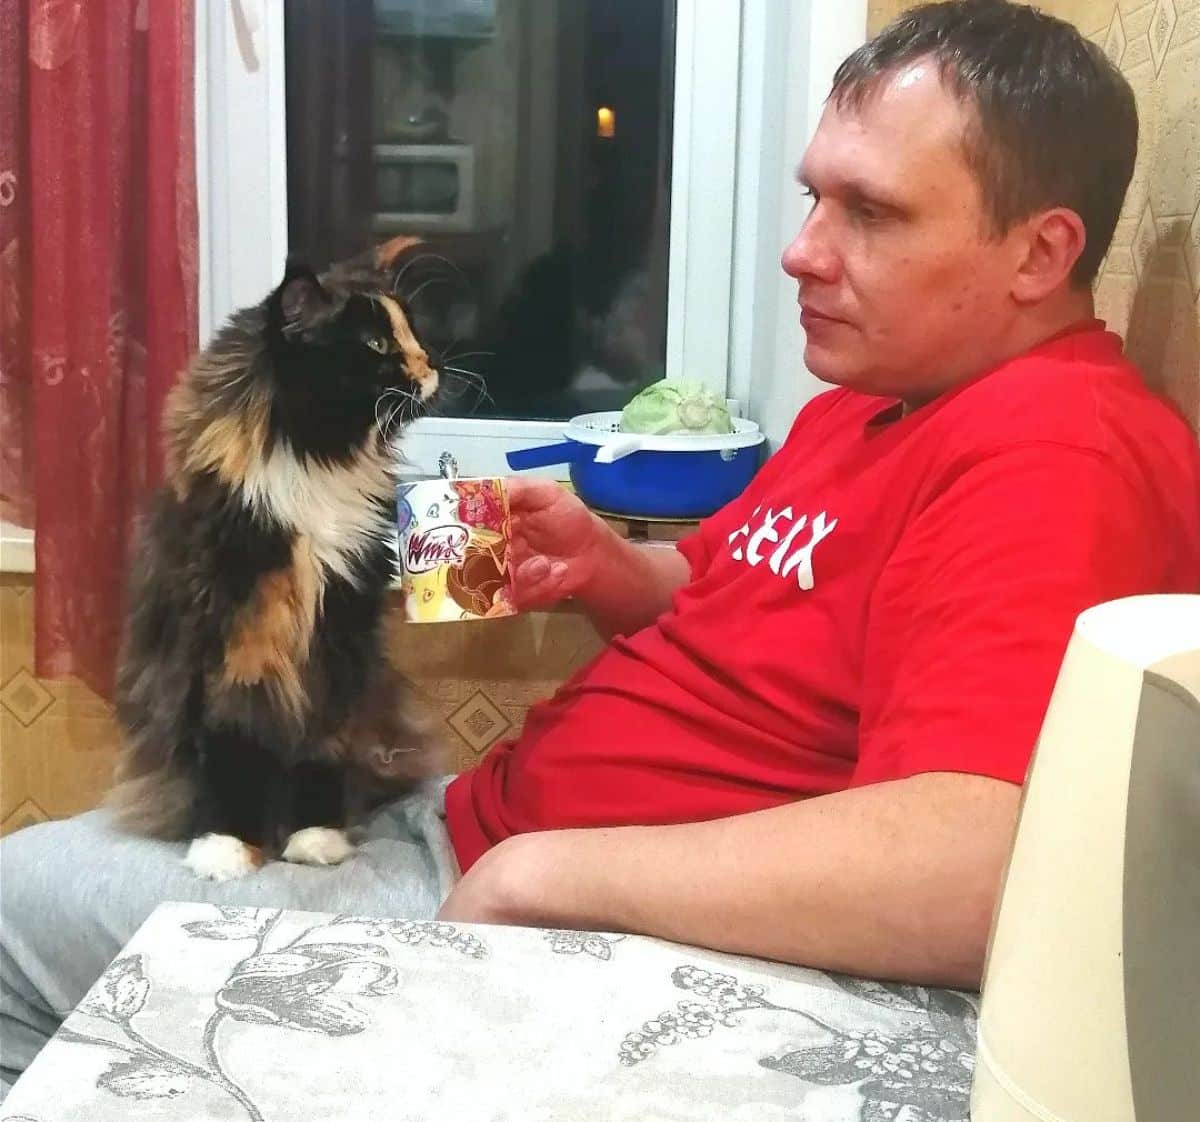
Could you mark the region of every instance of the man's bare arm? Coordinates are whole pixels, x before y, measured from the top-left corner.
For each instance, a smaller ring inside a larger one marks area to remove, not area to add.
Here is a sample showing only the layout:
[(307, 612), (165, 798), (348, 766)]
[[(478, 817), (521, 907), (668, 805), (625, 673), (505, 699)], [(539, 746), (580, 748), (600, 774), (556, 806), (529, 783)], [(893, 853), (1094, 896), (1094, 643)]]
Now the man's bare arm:
[(441, 913), (447, 919), (637, 932), (708, 947), (866, 976), (972, 987), (979, 986), (990, 924), (1015, 825), (1020, 791), (1015, 785), (976, 776), (936, 773), (850, 790), (732, 818), (684, 825), (557, 831), (515, 836), (483, 856), (454, 891)]

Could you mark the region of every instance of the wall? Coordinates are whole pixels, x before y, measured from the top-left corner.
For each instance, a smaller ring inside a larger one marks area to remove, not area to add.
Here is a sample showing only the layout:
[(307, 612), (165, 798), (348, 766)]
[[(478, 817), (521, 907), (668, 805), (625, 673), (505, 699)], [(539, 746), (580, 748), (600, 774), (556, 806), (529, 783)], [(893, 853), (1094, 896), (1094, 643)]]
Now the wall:
[[(1169, 393), (1200, 432), (1200, 0), (1046, 0), (1037, 7), (1073, 23), (1104, 49), (1127, 77), (1137, 98), (1141, 128), (1139, 159), (1114, 240), (1096, 285), (1097, 313), (1125, 337), (1128, 351), (1154, 386)], [(910, 4), (893, 0), (870, 0), (869, 23), (873, 33)]]
[(729, 359), (731, 396), (747, 403), (747, 415), (761, 424), (773, 449), (784, 439), (798, 410), (810, 399), (830, 387), (810, 374), (803, 365), (803, 336), (799, 325), (795, 281), (784, 274), (779, 261), (783, 248), (795, 237), (807, 214), (809, 203), (793, 177), (819, 121), (835, 69), (843, 57), (862, 42), (867, 15), (866, 0), (788, 0), (742, 0), (743, 84), (739, 94), (733, 285)]
[(0, 573), (0, 834), (49, 817), (61, 817), (90, 808), (107, 785), (118, 740), (108, 706), (84, 686), (73, 681), (46, 682), (33, 677), (33, 602), (32, 575)]
[[(498, 741), (519, 731), (529, 704), (547, 695), (599, 651), (602, 642), (582, 616), (566, 611), (534, 614), (477, 624), (427, 625), (420, 628), (391, 627), (391, 646), (397, 662), (413, 680), (428, 711), (437, 718), (457, 771), (469, 766)], [(33, 676), (33, 593), (30, 575), (2, 574), (0, 578), (0, 835), (31, 823), (74, 814), (94, 806), (108, 785), (119, 738), (109, 705), (78, 683), (43, 681)]]

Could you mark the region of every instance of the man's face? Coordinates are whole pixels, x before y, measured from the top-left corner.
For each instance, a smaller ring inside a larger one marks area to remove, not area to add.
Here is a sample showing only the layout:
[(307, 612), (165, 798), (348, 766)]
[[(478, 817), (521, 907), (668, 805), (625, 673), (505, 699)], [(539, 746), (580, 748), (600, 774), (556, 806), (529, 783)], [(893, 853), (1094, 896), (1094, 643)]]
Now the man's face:
[(856, 111), (828, 105), (797, 176), (814, 197), (814, 208), (781, 259), (785, 271), (798, 281), (802, 324), (806, 333), (805, 364), (819, 379), (868, 393), (897, 396), (918, 405), (990, 364), (995, 341), (1003, 337), (1017, 311), (1009, 292), (1021, 258), (1019, 231), (995, 238), (975, 176), (967, 164), (961, 139), (971, 117), (942, 86), (935, 64), (918, 60), (891, 77)]

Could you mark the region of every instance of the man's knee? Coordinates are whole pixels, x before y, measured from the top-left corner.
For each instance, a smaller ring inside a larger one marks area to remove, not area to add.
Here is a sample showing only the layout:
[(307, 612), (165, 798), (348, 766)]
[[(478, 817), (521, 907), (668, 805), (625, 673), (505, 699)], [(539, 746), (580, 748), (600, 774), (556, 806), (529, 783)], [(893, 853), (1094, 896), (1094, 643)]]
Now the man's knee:
[(107, 861), (107, 851), (116, 843), (117, 835), (109, 828), (107, 812), (95, 811), (75, 817), (26, 827), (0, 840), (0, 906), (7, 912), (21, 904), (21, 912), (43, 900), (51, 906), (58, 900), (77, 892), (103, 875)]
[(92, 812), (75, 818), (28, 827), (0, 841), (0, 925), (4, 950), (20, 967), (30, 982), (58, 1011), (72, 1006), (124, 944), (154, 904), (133, 899), (123, 848), (148, 845), (143, 841), (124, 838), (111, 828), (106, 812)]
[(71, 867), (74, 847), (69, 836), (81, 827), (75, 820), (64, 820), (27, 827), (0, 840), (0, 912), (5, 930), (37, 929), (52, 921), (53, 913), (72, 910), (66, 899), (74, 890), (81, 870)]
[[(97, 879), (96, 871), (103, 867), (102, 845), (87, 842), (87, 838), (105, 836), (96, 817), (30, 826), (0, 841), (0, 1047), (3, 1051), (3, 1081), (14, 1081), (55, 1031), (63, 1016), (75, 1005), (115, 953), (116, 934), (105, 933), (104, 924), (88, 922), (85, 885)], [(80, 853), (94, 852), (95, 861), (81, 862)]]

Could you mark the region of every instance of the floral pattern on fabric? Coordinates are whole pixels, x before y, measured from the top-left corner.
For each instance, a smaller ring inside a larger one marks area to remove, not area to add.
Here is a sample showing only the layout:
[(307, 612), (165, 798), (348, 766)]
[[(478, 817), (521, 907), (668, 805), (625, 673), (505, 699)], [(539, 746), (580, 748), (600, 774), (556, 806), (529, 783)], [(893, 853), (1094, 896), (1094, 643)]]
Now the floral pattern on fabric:
[(162, 905), (96, 983), (0, 1108), (0, 1122), (124, 1121), (137, 1115), (183, 1122), (198, 1118), (256, 1122), (357, 1122), (374, 1117), (485, 1122), (501, 1117), (536, 1122), (569, 1117), (574, 1122), (708, 1122), (717, 1117), (749, 1117), (764, 1122), (966, 1122), (973, 1066), (977, 999), (970, 994), (842, 977), (635, 936), (188, 904)]

